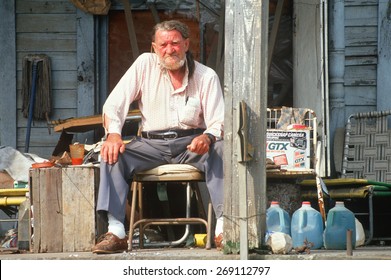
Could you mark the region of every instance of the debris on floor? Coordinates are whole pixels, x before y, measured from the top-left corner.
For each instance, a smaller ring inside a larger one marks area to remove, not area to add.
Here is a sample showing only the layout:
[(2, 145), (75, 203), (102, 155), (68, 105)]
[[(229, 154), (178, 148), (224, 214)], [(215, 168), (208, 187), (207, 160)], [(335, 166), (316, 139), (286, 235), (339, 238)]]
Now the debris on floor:
[(17, 230), (15, 229), (10, 229), (5, 233), (5, 237), (1, 240), (1, 244), (0, 247), (3, 248), (16, 248), (18, 245), (18, 241)]

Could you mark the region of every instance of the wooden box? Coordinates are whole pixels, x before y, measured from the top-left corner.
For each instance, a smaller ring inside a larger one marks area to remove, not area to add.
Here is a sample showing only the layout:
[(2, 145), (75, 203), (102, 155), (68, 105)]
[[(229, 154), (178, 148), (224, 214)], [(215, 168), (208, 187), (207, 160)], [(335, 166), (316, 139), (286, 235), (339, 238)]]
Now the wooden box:
[(14, 183), (14, 179), (5, 171), (0, 171), (0, 189), (6, 189), (13, 188)]
[(94, 167), (70, 167), (62, 168), (52, 167), (52, 168), (30, 169), (30, 186), (32, 190), (33, 220), (33, 241), (32, 248), (34, 253), (53, 252), (77, 252), (90, 251), (95, 242), (96, 235), (98, 234), (98, 220), (96, 217), (96, 201), (99, 182), (99, 169)]

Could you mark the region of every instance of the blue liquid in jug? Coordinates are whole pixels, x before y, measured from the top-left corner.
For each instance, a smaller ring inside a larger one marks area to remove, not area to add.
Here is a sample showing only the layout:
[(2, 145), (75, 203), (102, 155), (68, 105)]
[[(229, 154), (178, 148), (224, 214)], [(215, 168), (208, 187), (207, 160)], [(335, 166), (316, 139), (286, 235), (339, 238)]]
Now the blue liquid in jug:
[(291, 222), (290, 221), (289, 213), (280, 207), (278, 202), (274, 201), (272, 201), (270, 206), (267, 210), (266, 214), (266, 218), (267, 234), (270, 234), (269, 235), (274, 232), (282, 232), (288, 234), (289, 236), (291, 232), (290, 227)]
[(339, 249), (343, 250), (347, 248), (347, 230), (352, 230), (352, 247), (355, 247), (356, 238), (355, 217), (353, 213), (348, 209), (344, 206), (344, 202), (337, 201), (335, 207), (329, 210), (327, 217), (326, 226), (324, 233), (324, 244), (326, 249)]
[(323, 245), (323, 220), (320, 212), (313, 208), (311, 206), (310, 202), (305, 201), (299, 209), (294, 212), (292, 216), (291, 229), (293, 248), (299, 247), (305, 245), (311, 249), (320, 249)]

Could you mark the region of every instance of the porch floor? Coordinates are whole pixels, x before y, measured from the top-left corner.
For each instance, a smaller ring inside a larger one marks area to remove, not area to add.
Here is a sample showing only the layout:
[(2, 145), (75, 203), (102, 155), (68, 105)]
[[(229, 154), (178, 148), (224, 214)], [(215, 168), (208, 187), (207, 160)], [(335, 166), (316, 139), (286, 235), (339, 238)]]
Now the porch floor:
[[(4, 251), (0, 252), (0, 260), (239, 260), (241, 255), (225, 254), (215, 249), (207, 250), (200, 248), (159, 248), (157, 249), (144, 249), (140, 250), (136, 249), (131, 252), (126, 252), (115, 254), (94, 254), (90, 252), (72, 252), (50, 253), (37, 253)], [(352, 256), (348, 256), (345, 250), (313, 250), (308, 254), (298, 254), (292, 253), (284, 255), (270, 254), (268, 252), (260, 253), (249, 253), (249, 260), (391, 260), (391, 246), (365, 246), (354, 249)]]

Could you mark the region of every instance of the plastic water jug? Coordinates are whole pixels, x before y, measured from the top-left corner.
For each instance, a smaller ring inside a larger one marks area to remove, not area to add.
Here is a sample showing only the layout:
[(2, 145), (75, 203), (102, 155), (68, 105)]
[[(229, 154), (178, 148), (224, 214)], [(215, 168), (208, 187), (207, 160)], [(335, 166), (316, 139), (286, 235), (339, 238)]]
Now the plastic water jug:
[(322, 217), (319, 211), (311, 207), (310, 201), (303, 201), (301, 207), (294, 212), (292, 216), (291, 227), (291, 235), (293, 243), (293, 248), (299, 247), (305, 245), (310, 246), (304, 242), (312, 242), (310, 249), (320, 249), (323, 245), (323, 230), (324, 230)]
[(355, 217), (352, 211), (351, 211), (344, 206), (344, 202), (340, 201), (337, 201), (335, 207), (329, 210), (327, 217), (326, 226), (324, 233), (324, 244), (326, 249), (342, 249), (342, 250), (347, 248), (347, 230), (352, 230), (352, 247), (355, 248), (356, 238), (356, 232)]
[(274, 232), (282, 232), (287, 234), (290, 235), (290, 223), (291, 225), (290, 217), (287, 211), (286, 211), (280, 207), (279, 202), (275, 201), (272, 201), (270, 206), (267, 210), (266, 214), (266, 218), (267, 234), (270, 234), (269, 235)]

